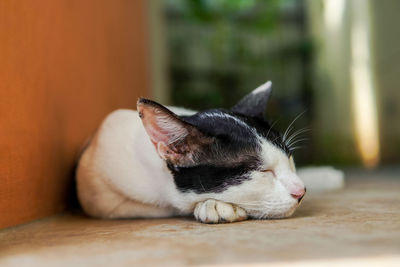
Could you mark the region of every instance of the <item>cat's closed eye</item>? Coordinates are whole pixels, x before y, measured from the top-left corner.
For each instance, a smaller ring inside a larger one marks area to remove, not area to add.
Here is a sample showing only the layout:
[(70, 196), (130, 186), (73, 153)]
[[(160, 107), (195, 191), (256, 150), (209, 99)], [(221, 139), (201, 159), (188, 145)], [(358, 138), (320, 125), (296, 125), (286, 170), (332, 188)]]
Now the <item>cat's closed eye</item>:
[(267, 173), (271, 173), (275, 178), (275, 172), (271, 169), (265, 168), (267, 169), (261, 169), (260, 172)]

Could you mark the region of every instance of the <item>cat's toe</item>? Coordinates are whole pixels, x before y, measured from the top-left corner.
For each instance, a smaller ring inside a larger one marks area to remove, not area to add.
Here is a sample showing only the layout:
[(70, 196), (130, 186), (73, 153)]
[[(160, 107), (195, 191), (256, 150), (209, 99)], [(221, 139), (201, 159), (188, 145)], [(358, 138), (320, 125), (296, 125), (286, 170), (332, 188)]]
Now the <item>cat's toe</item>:
[(236, 213), (238, 220), (238, 221), (245, 220), (248, 218), (246, 211), (240, 207), (237, 206), (236, 209)]
[(245, 211), (241, 208), (231, 204), (210, 199), (203, 202), (199, 202), (196, 206), (194, 211), (194, 215), (196, 219), (204, 223), (213, 223), (230, 222), (241, 221), (247, 219), (247, 215)]
[(241, 208), (234, 205), (222, 202), (217, 202), (216, 207), (216, 209), (220, 217), (220, 220), (227, 221), (225, 222), (230, 222), (241, 221), (247, 219), (247, 215), (245, 211)]
[(216, 209), (221, 219), (228, 222), (232, 222), (235, 221), (236, 215), (233, 206), (227, 203), (221, 202), (217, 202), (216, 205)]
[(211, 199), (210, 199), (203, 202), (199, 202), (196, 206), (194, 213), (196, 219), (204, 223), (218, 223), (220, 218), (216, 210), (216, 201)]

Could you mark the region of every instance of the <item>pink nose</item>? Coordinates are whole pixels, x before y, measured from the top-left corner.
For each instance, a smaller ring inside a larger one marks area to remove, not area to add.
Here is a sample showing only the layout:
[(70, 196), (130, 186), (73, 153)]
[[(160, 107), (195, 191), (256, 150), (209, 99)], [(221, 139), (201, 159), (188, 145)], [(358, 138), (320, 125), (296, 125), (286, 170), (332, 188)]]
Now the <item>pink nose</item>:
[(300, 202), (304, 196), (306, 192), (306, 188), (299, 190), (291, 194), (292, 197), (298, 200), (298, 202)]

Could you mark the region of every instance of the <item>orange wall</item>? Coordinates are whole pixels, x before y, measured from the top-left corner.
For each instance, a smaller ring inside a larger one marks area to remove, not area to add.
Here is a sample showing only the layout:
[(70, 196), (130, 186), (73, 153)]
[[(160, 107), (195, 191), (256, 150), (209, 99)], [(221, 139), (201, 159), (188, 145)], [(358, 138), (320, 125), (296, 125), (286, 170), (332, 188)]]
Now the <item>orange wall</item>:
[(113, 0), (0, 0), (0, 228), (25, 222), (63, 210), (71, 193), (74, 160), (85, 139), (92, 133), (107, 113), (117, 108), (134, 108), (138, 96), (147, 95), (149, 84), (145, 6), (145, 1)]

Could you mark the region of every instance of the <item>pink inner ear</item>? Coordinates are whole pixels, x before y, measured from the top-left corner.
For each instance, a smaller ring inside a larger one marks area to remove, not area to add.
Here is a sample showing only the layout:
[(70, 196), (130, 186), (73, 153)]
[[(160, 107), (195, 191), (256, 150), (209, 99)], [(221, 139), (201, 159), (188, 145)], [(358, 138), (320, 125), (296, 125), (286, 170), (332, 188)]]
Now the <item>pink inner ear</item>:
[(148, 123), (145, 126), (147, 132), (151, 139), (154, 144), (160, 142), (166, 143), (167, 144), (169, 139), (168, 137), (168, 133), (159, 127), (158, 126), (154, 119), (149, 119)]
[(143, 104), (138, 105), (138, 110), (144, 126), (147, 133), (151, 139), (152, 143), (155, 145), (156, 149), (159, 142), (163, 142), (167, 145), (176, 141), (177, 140), (186, 136), (187, 132), (183, 125), (175, 118), (170, 114), (154, 107)]

